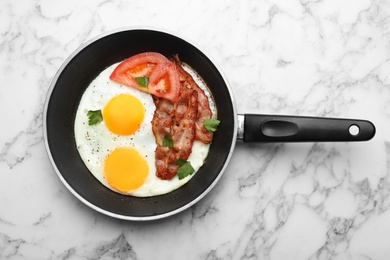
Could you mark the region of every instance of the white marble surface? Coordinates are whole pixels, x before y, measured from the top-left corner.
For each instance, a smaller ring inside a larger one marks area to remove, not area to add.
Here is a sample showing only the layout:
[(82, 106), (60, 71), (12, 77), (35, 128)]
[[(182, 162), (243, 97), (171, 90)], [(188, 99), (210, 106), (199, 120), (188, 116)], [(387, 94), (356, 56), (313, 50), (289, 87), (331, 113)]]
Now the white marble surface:
[[(0, 11), (0, 259), (311, 259), (390, 259), (390, 2), (375, 0), (318, 0), (184, 1), (112, 1), (51, 1), (0, 0)], [(377, 134), (371, 141), (359, 143), (253, 144), (238, 143), (229, 166), (217, 185), (209, 194), (192, 208), (167, 219), (150, 222), (132, 222), (114, 219), (96, 212), (77, 200), (64, 186), (51, 166), (45, 150), (42, 131), (43, 105), (51, 80), (65, 59), (81, 44), (103, 32), (125, 26), (157, 26), (181, 34), (206, 51), (220, 66), (231, 84), (237, 103), (238, 112), (361, 118), (371, 120), (377, 126)]]

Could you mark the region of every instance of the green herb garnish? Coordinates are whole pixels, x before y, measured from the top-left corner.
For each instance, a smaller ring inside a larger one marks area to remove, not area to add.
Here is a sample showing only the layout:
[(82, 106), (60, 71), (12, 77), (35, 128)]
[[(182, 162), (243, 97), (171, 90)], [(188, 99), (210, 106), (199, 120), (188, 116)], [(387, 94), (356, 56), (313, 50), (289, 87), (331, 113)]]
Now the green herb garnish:
[(172, 137), (170, 134), (166, 134), (164, 137), (162, 144), (165, 147), (173, 147), (174, 145)]
[(101, 110), (89, 110), (87, 113), (87, 115), (89, 119), (88, 121), (89, 125), (94, 125), (99, 123), (104, 120), (101, 112)]
[(135, 77), (136, 82), (141, 86), (144, 87), (148, 87), (149, 81), (149, 77), (147, 76), (142, 76), (140, 77)]
[(210, 132), (214, 132), (216, 131), (218, 126), (219, 126), (220, 122), (219, 120), (211, 118), (212, 119), (205, 119), (204, 122), (204, 127)]
[(177, 171), (178, 176), (179, 180), (180, 180), (188, 176), (189, 175), (193, 174), (195, 170), (194, 169), (190, 163), (189, 161), (186, 161), (180, 158), (176, 160), (176, 164), (180, 166)]

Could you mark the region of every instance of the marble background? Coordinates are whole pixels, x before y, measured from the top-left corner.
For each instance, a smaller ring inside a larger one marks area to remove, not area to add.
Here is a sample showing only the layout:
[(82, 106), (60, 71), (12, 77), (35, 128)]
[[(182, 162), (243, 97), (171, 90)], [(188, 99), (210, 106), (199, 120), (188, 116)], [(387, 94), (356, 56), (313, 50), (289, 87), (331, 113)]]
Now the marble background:
[[(0, 0), (0, 259), (284, 259), (390, 259), (390, 21), (390, 1), (381, 0), (284, 0), (154, 1), (75, 0), (63, 1), (44, 0), (40, 1)], [(372, 121), (377, 127), (377, 134), (370, 142), (348, 143), (265, 144), (238, 143), (228, 168), (214, 189), (192, 208), (163, 220), (148, 222), (133, 222), (115, 219), (96, 212), (82, 203), (70, 193), (58, 178), (49, 161), (44, 145), (42, 124), (44, 103), (51, 80), (65, 59), (84, 42), (104, 32), (126, 26), (156, 26), (179, 33), (204, 50), (219, 64), (229, 81), (236, 98), (238, 112), (362, 118)]]

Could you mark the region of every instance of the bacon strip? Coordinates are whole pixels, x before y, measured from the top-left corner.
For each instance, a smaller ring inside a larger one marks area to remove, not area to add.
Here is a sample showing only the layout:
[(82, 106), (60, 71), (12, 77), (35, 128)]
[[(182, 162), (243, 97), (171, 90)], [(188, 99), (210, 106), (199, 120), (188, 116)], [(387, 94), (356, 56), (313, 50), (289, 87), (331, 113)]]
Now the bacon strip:
[(170, 148), (162, 146), (165, 134), (171, 134), (172, 130), (172, 120), (174, 109), (174, 104), (170, 101), (165, 99), (161, 99), (156, 97), (152, 97), (156, 106), (156, 109), (152, 121), (152, 130), (156, 140), (157, 147), (155, 153), (155, 157), (156, 173), (157, 177), (167, 171), (168, 163), (168, 158), (167, 156), (170, 152)]
[[(163, 99), (155, 99), (156, 109), (152, 122), (152, 126), (153, 132), (156, 138), (157, 148), (155, 153), (156, 165), (156, 175), (162, 179), (171, 179), (176, 175), (178, 167), (176, 160), (180, 158), (184, 160), (187, 160), (191, 152), (192, 146), (195, 139), (195, 124), (198, 107), (198, 101), (197, 92), (190, 89), (182, 88), (178, 101), (174, 104), (167, 100)], [(163, 142), (165, 134), (171, 134), (173, 141), (173, 148), (163, 146)]]
[(213, 138), (213, 133), (208, 131), (204, 126), (204, 119), (208, 119), (212, 117), (212, 114), (209, 103), (208, 98), (205, 93), (197, 84), (189, 73), (183, 69), (181, 62), (177, 54), (174, 57), (174, 63), (179, 73), (181, 83), (184, 88), (192, 89), (197, 91), (198, 95), (198, 113), (195, 125), (196, 127), (196, 135), (195, 139), (201, 141), (206, 144), (210, 143)]

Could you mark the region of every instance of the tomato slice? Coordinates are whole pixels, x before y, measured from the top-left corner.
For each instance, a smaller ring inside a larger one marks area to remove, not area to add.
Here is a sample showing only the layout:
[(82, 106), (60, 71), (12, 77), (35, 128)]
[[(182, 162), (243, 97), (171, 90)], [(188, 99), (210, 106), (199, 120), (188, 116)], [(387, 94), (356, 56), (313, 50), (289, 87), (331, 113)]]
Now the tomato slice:
[[(138, 54), (126, 59), (116, 67), (110, 76), (110, 79), (124, 85), (149, 93), (158, 97), (167, 99), (173, 102), (178, 100), (180, 89), (180, 80), (178, 72), (174, 64), (161, 54), (154, 52), (146, 52)], [(137, 81), (136, 78), (145, 76), (149, 78), (149, 82), (147, 86), (140, 85)]]

